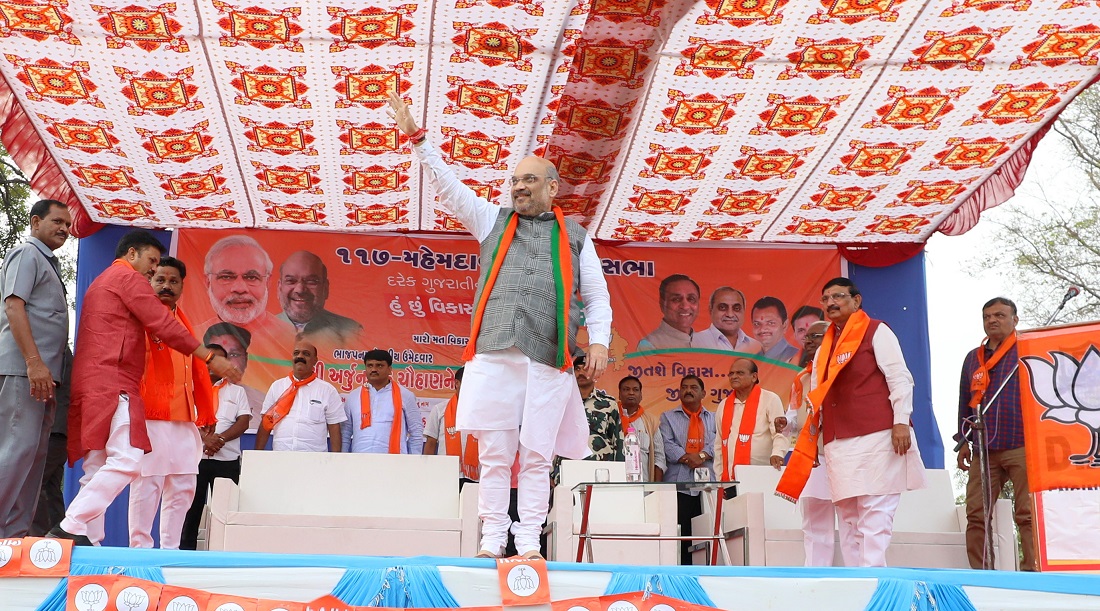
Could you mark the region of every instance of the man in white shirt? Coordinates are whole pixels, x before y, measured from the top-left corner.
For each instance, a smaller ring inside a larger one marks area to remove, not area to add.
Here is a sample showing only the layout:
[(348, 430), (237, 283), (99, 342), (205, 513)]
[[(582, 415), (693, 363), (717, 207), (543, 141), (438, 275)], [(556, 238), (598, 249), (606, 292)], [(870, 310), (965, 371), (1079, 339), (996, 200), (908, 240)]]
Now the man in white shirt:
[(785, 410), (780, 396), (759, 386), (758, 365), (752, 359), (740, 358), (733, 363), (728, 373), (729, 384), (733, 391), (720, 405), (714, 417), (718, 427), (714, 448), (714, 470), (722, 481), (736, 481), (735, 464), (770, 465), (777, 469), (782, 469), (784, 457), (789, 447), (789, 441), (781, 432), (786, 426)]
[(744, 294), (739, 290), (726, 285), (715, 290), (710, 297), (709, 310), (711, 325), (706, 330), (693, 334), (691, 348), (704, 348), (758, 354), (763, 352), (763, 348), (759, 341), (750, 337), (741, 329), (746, 305)]
[(291, 374), (272, 383), (264, 400), (263, 409), (264, 414), (257, 432), (255, 449), (264, 450), (270, 436), (274, 436), (273, 451), (286, 451), (341, 452), (342, 445), (340, 424), (347, 418), (341, 405), (341, 399), (335, 388), (317, 376), (315, 369), (318, 360), (316, 347), (311, 343), (299, 340), (294, 346), (292, 354), (293, 366)]
[[(195, 496), (184, 522), (180, 545), (180, 549), (195, 550), (197, 546), (197, 535), (203, 509), (215, 478), (226, 478), (238, 483), (241, 466), (241, 451), (239, 438), (248, 428), (251, 416), (249, 401), (243, 387), (211, 373), (217, 422), (212, 430), (201, 430), (205, 456), (199, 463)], [(226, 358), (228, 353), (221, 345), (207, 343), (207, 348)]]
[(455, 394), (446, 402), (439, 402), (432, 410), (425, 424), (423, 454), (428, 455), (451, 455), (460, 457), (460, 486), (468, 481), (478, 481), (479, 477), (478, 442), (476, 438), (457, 429), (456, 423), (458, 398), (461, 393), (461, 384), (465, 368), (460, 367), (454, 374), (455, 386)]
[(414, 393), (401, 386), (392, 377), (392, 356), (388, 350), (374, 349), (365, 353), (364, 360), (368, 383), (348, 394), (343, 407), (346, 419), (342, 426), (342, 446), (347, 452), (366, 453), (421, 454), (423, 446), (423, 423)]

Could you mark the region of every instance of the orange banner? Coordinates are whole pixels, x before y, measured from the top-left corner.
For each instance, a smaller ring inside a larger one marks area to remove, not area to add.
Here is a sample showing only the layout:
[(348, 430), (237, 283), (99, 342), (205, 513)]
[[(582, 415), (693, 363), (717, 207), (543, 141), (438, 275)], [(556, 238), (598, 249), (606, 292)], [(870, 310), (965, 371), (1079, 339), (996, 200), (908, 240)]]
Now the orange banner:
[[(319, 374), (345, 394), (366, 383), (360, 362), (363, 351), (377, 347), (390, 350), (398, 383), (416, 392), (423, 410), (453, 393), (453, 375), (467, 341), (475, 289), (481, 269), (477, 243), (471, 238), (260, 231), (184, 230), (176, 232), (175, 253), (190, 269), (181, 304), (206, 341), (223, 344), (245, 374), (244, 384), (255, 414), (271, 381), (288, 374), (295, 333), (307, 336), (319, 347)], [(694, 373), (705, 380), (711, 410), (730, 392), (725, 377), (736, 352), (756, 358), (763, 386), (787, 396), (806, 327), (822, 315), (818, 303), (823, 282), (842, 273), (841, 258), (834, 247), (687, 247), (599, 244), (597, 248), (608, 285), (614, 317), (610, 350), (613, 363), (598, 385), (615, 396), (619, 380), (629, 374), (643, 379), (646, 408), (656, 413), (677, 405), (680, 377)]]
[(1022, 365), (1020, 369), (1029, 483), (1032, 492), (1065, 488), (1075, 489), (1100, 487), (1100, 419), (1100, 352), (1097, 347), (1100, 342), (1100, 322), (1033, 330), (1021, 333), (1017, 346)]
[(1100, 571), (1100, 521), (1093, 510), (1100, 499), (1100, 387), (1100, 322), (1031, 330), (1020, 334), (1018, 349), (1020, 357), (1021, 395), (1029, 485), (1033, 501), (1037, 554), (1040, 571)]

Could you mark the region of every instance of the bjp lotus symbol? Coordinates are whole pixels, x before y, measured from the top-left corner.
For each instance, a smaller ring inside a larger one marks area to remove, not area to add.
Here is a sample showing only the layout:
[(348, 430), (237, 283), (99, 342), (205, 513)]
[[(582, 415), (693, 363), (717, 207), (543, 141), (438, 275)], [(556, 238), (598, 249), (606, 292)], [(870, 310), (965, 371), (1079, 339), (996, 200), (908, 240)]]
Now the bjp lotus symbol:
[(1087, 453), (1069, 455), (1071, 464), (1100, 467), (1100, 353), (1095, 346), (1090, 346), (1080, 361), (1068, 354), (1057, 351), (1048, 353), (1052, 361), (1039, 357), (1027, 356), (1021, 358), (1028, 370), (1032, 393), (1036, 400), (1046, 408), (1040, 418), (1067, 424), (1079, 424), (1090, 430), (1091, 444)]

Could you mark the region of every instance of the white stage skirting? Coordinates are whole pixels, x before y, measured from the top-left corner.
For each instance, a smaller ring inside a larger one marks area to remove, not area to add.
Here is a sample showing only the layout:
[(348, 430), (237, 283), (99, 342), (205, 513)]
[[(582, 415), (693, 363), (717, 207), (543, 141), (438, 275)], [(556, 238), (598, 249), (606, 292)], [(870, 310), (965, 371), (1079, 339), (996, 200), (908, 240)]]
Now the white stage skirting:
[[(912, 582), (914, 592), (927, 585), (959, 586), (977, 610), (1100, 609), (1100, 576), (1073, 574), (1033, 574), (953, 570), (766, 567), (649, 567), (553, 563), (548, 563), (553, 600), (604, 595), (613, 577), (643, 580), (663, 576), (668, 584), (674, 576), (693, 577), (719, 609), (812, 609), (816, 611), (872, 609), (953, 609), (967, 606), (931, 606), (909, 602), (905, 584)], [(161, 568), (165, 583), (222, 594), (306, 602), (331, 592), (348, 570), (376, 570), (397, 567), (436, 567), (444, 587), (461, 606), (501, 605), (496, 566), (491, 560), (428, 557), (400, 558), (135, 550), (115, 548), (75, 548), (72, 572), (120, 572), (125, 568)], [(58, 578), (1, 578), (0, 583), (0, 610), (36, 610), (58, 585)], [(904, 595), (889, 604), (879, 598), (868, 607), (881, 580), (897, 580)], [(524, 608), (539, 611), (550, 606)]]

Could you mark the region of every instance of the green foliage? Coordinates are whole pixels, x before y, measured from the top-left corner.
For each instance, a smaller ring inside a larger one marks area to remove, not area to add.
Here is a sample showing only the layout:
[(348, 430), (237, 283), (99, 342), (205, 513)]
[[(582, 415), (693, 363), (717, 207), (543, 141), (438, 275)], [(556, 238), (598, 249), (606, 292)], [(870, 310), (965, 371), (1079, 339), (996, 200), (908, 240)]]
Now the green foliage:
[(7, 155), (7, 152), (0, 143), (0, 256), (21, 242), (26, 233), (27, 227), (29, 222), (27, 202), (31, 196), (30, 184), (27, 178)]

